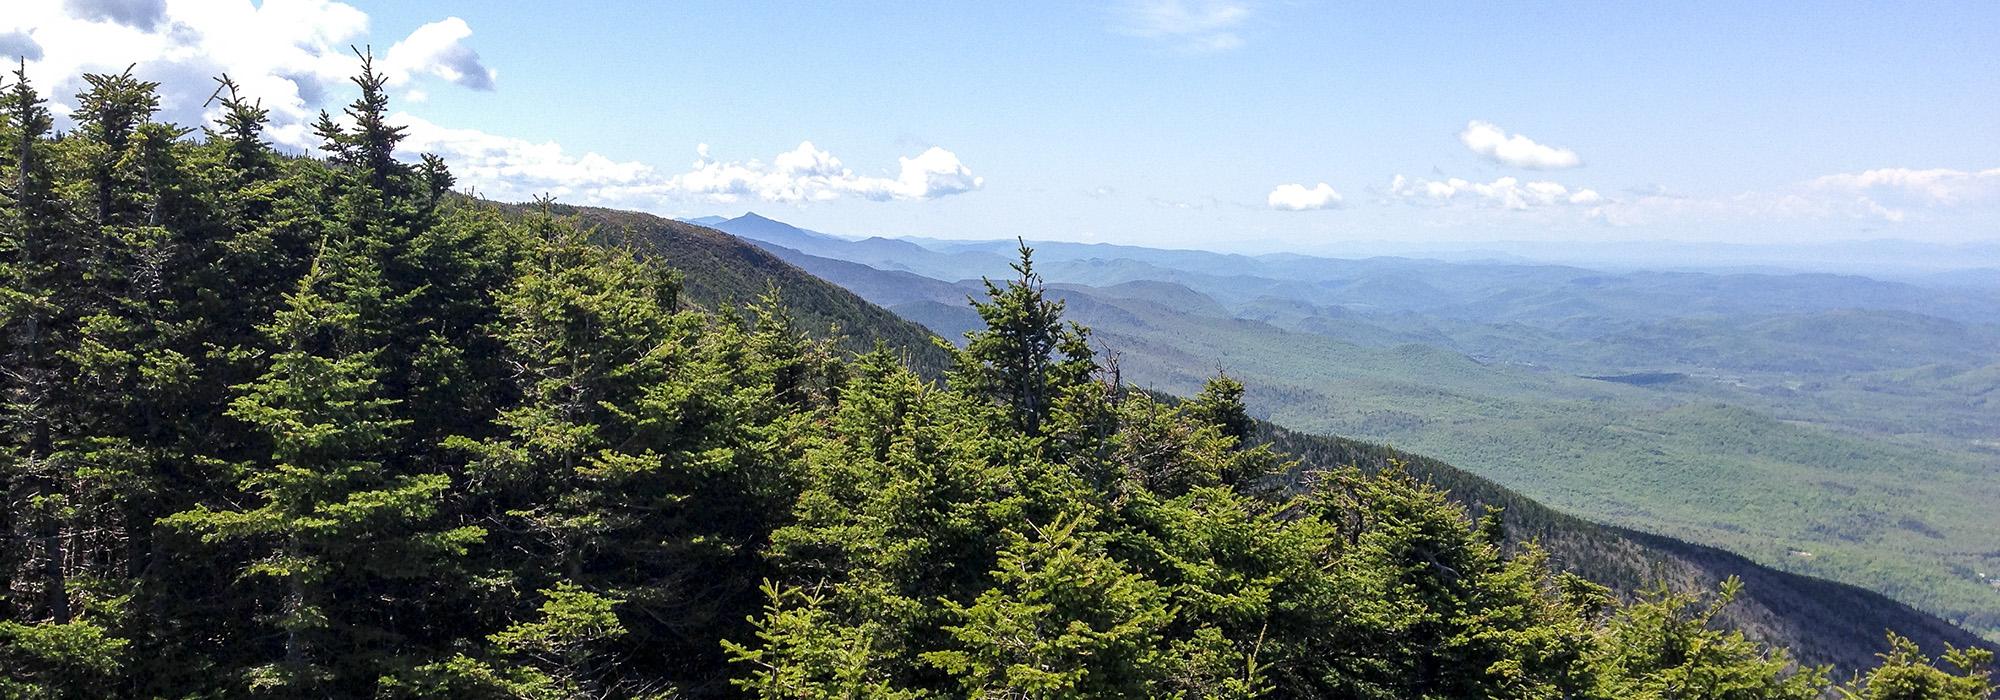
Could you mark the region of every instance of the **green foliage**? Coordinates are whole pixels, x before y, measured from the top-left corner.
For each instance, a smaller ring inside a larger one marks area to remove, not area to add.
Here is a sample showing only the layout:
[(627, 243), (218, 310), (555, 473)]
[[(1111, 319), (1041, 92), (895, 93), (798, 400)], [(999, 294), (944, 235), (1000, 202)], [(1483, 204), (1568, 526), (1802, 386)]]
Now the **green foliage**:
[(408, 680), (388, 679), (385, 684), (394, 691), (413, 695), (482, 696), (548, 699), (602, 697), (612, 690), (604, 684), (607, 643), (628, 634), (612, 609), (623, 601), (591, 593), (564, 581), (540, 592), (545, 597), (536, 620), (517, 623), (487, 637), (494, 659), (486, 662), (463, 654), (447, 662), (421, 667)]
[(969, 606), (946, 601), (947, 631), (953, 640), (945, 650), (924, 653), (922, 659), (955, 676), (968, 697), (1005, 693), (1034, 698), (1152, 696), (1165, 675), (1160, 629), (1174, 616), (1158, 586), (1080, 539), (1077, 520), (1062, 519), (1034, 530), (1032, 539), (1009, 531), (993, 576), (995, 586), (981, 593)]
[(1803, 700), (1820, 696), (1825, 690), (1825, 668), (1793, 670), (1793, 663), (1783, 651), (1773, 651), (1745, 638), (1741, 632), (1713, 629), (1711, 623), (1723, 606), (1728, 605), (1740, 591), (1740, 581), (1726, 580), (1718, 596), (1706, 606), (1693, 596), (1657, 590), (1614, 615), (1606, 634), (1613, 640), (1604, 662), (1627, 678), (1616, 685), (1621, 696), (1647, 698), (1703, 697), (1708, 698), (1796, 698)]
[(12, 700), (102, 697), (111, 694), (118, 685), (128, 641), (107, 635), (101, 627), (85, 622), (25, 624), (0, 620), (0, 667), (7, 670), (0, 674), (0, 696)]
[[(851, 355), (789, 313), (788, 289), (828, 291), (774, 275), (764, 290), (718, 304), (719, 271), (670, 271), (660, 246), (587, 228), (548, 201), (506, 209), (455, 195), (443, 161), (399, 162), (382, 79), (365, 53), (349, 129), (322, 119), (328, 161), (282, 158), (259, 141), (264, 112), (229, 93), (204, 139), (151, 120), (155, 87), (128, 74), (89, 77), (77, 132), (54, 138), (32, 91), (5, 90), (4, 293), (7, 420), (1, 438), (0, 693), (8, 697), (1083, 697), (1583, 697), (1784, 697), (1824, 692), (1824, 675), (1738, 633), (1714, 628), (1716, 612), (1664, 593), (1627, 605), (1576, 577), (1556, 574), (1536, 548), (1509, 549), (1496, 512), (1476, 520), (1437, 489), (1400, 472), (1320, 471), (1304, 494), (1279, 492), (1287, 458), (1255, 441), (1240, 382), (1221, 376), (1186, 403), (1131, 391), (1101, 374), (1084, 332), (1045, 293), (1025, 245), (1012, 284), (988, 284), (983, 319), (941, 384), (907, 346)], [(1853, 686), (1876, 697), (1983, 691), (1987, 656), (1951, 650), (1947, 675), (1900, 641), (1881, 669)]]
[(1029, 248), (1022, 242), (1019, 259), (1012, 267), (1019, 277), (1003, 288), (985, 279), (988, 301), (973, 300), (973, 307), (985, 324), (985, 330), (970, 334), (951, 376), (954, 387), (975, 395), (984, 396), (1007, 408), (1016, 426), (1031, 435), (1039, 435), (1063, 387), (1083, 383), (1097, 368), (1085, 330), (1076, 324), (1063, 325), (1061, 302), (1044, 298), (1041, 276), (1034, 271)]
[(1992, 677), (1993, 651), (1985, 649), (1965, 649), (1947, 648), (1941, 659), (1955, 669), (1956, 673), (1939, 668), (1920, 652), (1916, 644), (1891, 632), (1889, 636), (1890, 651), (1881, 654), (1882, 664), (1840, 690), (1842, 697), (1857, 700), (1983, 700), (2000, 695), (2000, 685)]

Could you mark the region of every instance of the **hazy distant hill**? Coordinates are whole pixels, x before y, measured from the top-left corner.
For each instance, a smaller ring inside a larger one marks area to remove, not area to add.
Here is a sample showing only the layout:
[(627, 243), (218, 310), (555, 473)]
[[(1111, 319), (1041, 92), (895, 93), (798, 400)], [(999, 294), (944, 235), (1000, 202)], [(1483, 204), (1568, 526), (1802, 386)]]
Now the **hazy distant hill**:
[(943, 280), (955, 280), (1002, 274), (1007, 270), (1008, 256), (980, 251), (950, 252), (935, 251), (908, 241), (883, 238), (846, 239), (800, 228), (751, 213), (742, 216), (717, 222), (712, 227), (761, 245), (782, 247), (810, 255), (862, 263), (882, 270), (903, 270)]
[[(1749, 586), (1744, 599), (1726, 614), (1728, 621), (1765, 638), (1794, 646), (1805, 660), (1851, 668), (1870, 664), (1880, 645), (1880, 630), (1893, 628), (1912, 636), (1928, 648), (1979, 643), (1970, 633), (1867, 590), (1775, 570), (1730, 553), (1670, 538), (1599, 525), (1560, 513), (1483, 478), (1430, 459), (1345, 439), (1310, 435), (1263, 422), (1262, 438), (1301, 458), (1307, 468), (1353, 464), (1376, 470), (1396, 458), (1413, 472), (1452, 491), (1453, 497), (1466, 503), (1505, 508), (1511, 543), (1538, 541), (1562, 566), (1630, 592), (1661, 580), (1682, 588), (1712, 587), (1728, 575), (1742, 577)], [(801, 269), (825, 277), (951, 338), (980, 323), (964, 300), (981, 289), (976, 282), (949, 283), (900, 271), (888, 271), (771, 245), (767, 249)], [(1165, 282), (1134, 282), (1102, 288), (1052, 284), (1051, 293), (1066, 300), (1070, 315), (1092, 325), (1122, 317), (1099, 335), (1115, 349), (1124, 348), (1121, 364), (1149, 361), (1134, 355), (1158, 352), (1194, 367), (1194, 358), (1170, 347), (1141, 346), (1124, 332), (1142, 323), (1146, 313), (1228, 314), (1220, 303), (1187, 287)], [(690, 280), (702, 276), (702, 270), (689, 269)], [(1213, 372), (1212, 366), (1192, 371)]]
[[(1561, 507), (1602, 520), (1729, 547), (1767, 564), (1868, 586), (2000, 636), (2000, 590), (1988, 576), (2000, 570), (2000, 536), (1991, 526), (1991, 505), (2000, 501), (2000, 324), (2000, 295), (1971, 288), (1941, 289), (1845, 275), (1597, 271), (1565, 266), (1446, 262), (1401, 258), (1343, 260), (1284, 255), (1253, 257), (1070, 244), (1037, 261), (1075, 317), (1096, 329), (1100, 346), (1122, 355), (1125, 377), (1156, 389), (1186, 393), (1219, 366), (1251, 384), (1252, 408), (1290, 427), (1384, 440), (1449, 459)], [(963, 301), (977, 287), (790, 251), (796, 262), (952, 339), (979, 322)], [(998, 255), (1012, 243), (935, 243), (938, 249)], [(1686, 377), (1674, 382), (1609, 382), (1584, 378), (1652, 374)]]

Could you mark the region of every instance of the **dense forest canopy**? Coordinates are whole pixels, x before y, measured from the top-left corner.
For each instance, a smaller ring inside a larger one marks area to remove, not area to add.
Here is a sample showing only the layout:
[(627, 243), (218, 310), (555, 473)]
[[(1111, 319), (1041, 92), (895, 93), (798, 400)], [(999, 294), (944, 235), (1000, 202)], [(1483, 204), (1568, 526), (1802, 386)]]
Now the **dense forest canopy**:
[(774, 298), (703, 309), (682, 301), (677, 273), (540, 205), (525, 215), (458, 195), (442, 160), (400, 161), (381, 77), (366, 62), (344, 119), (321, 118), (324, 159), (282, 156), (262, 140), (265, 112), (221, 81), (219, 120), (197, 130), (153, 121), (157, 86), (131, 74), (91, 75), (66, 133), (18, 70), (0, 95), (0, 348), (5, 358), (5, 420), (0, 452), (0, 697), (914, 697), (1783, 698), (1986, 698), (1994, 693), (1984, 650), (1944, 650), (1938, 662), (1897, 638), (1877, 669), (1843, 680), (1712, 622), (1736, 592), (1658, 591), (1626, 601), (1584, 578), (1551, 570), (1535, 550), (1503, 552), (1498, 517), (1469, 514), (1435, 489), (1398, 472), (1321, 471), (1301, 493), (1272, 488), (1288, 458), (1248, 442), (1241, 384), (1222, 376), (1185, 402), (1128, 390), (1043, 289), (1025, 247), (1012, 280), (988, 285), (981, 320), (942, 382), (925, 381), (888, 347), (856, 356), (790, 319)]

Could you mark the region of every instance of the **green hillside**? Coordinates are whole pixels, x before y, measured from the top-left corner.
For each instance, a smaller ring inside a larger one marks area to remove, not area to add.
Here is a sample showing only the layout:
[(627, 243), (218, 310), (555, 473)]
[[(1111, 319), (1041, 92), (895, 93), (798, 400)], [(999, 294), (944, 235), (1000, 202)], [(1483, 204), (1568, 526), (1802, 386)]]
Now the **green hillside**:
[(1916, 441), (1872, 439), (1724, 403), (1698, 393), (1688, 398), (1645, 388), (1492, 365), (1424, 345), (1372, 348), (1316, 339), (1252, 322), (1160, 315), (1155, 308), (1126, 305), (1106, 312), (1079, 303), (1079, 318), (1101, 329), (1107, 346), (1131, 358), (1121, 366), (1132, 380), (1168, 392), (1189, 392), (1219, 364), (1252, 386), (1251, 402), (1275, 422), (1299, 429), (1386, 442), (1466, 466), (1546, 503), (1593, 519), (1724, 547), (1767, 564), (1869, 587), (1991, 635), (2000, 629), (2000, 593), (1977, 573), (1997, 571), (1990, 507), (2000, 499), (1993, 460)]
[(608, 244), (632, 248), (672, 268), (683, 271), (683, 299), (706, 308), (738, 307), (754, 302), (770, 292), (808, 333), (835, 338), (842, 348), (865, 353), (878, 341), (903, 350), (910, 365), (926, 376), (939, 377), (948, 362), (947, 354), (928, 340), (933, 336), (928, 329), (890, 313), (845, 289), (814, 276), (741, 239), (702, 226), (642, 213), (556, 204), (551, 210), (559, 215), (576, 217), (581, 225), (594, 229)]
[[(1775, 567), (1867, 587), (1989, 635), (2000, 634), (2000, 589), (1982, 575), (2000, 570), (2000, 555), (1989, 512), (2000, 496), (1993, 454), (1970, 442), (2000, 414), (1982, 413), (1981, 373), (1938, 366), (1920, 376), (1864, 374), (1816, 383), (1811, 395), (1744, 388), (1714, 380), (1715, 367), (1662, 363), (1661, 368), (1705, 372), (1687, 381), (1640, 386), (1590, 379), (1525, 363), (1483, 362), (1450, 347), (1455, 337), (1479, 337), (1473, 333), (1406, 330), (1304, 302), (1261, 304), (1272, 322), (1215, 315), (1212, 305), (1182, 299), (1195, 291), (1155, 281), (1151, 296), (1060, 283), (1051, 288), (1114, 354), (1127, 381), (1173, 394), (1192, 392), (1219, 367), (1246, 381), (1252, 406), (1263, 417), (1295, 429), (1374, 440), (1448, 460), (1545, 503), (1594, 520), (1729, 549)], [(1879, 315), (1928, 334), (1856, 347), (1923, 347), (1926, 339), (1953, 338), (1979, 343), (1984, 327), (1884, 313), (1816, 312), (1812, 316), (1717, 323), (1728, 330), (1702, 337), (1715, 344), (1741, 334), (1745, 347), (1819, 335)], [(977, 318), (942, 293), (938, 299), (903, 302), (894, 309), (950, 337), (976, 325)], [(1529, 326), (1461, 324), (1443, 326), (1495, 330), (1516, 348), (1534, 345), (1514, 338), (1561, 340), (1558, 333)], [(866, 290), (880, 270), (828, 267), (834, 280)], [(1972, 352), (1942, 341), (1939, 348), (1902, 353), (1908, 360), (1946, 359)], [(1349, 335), (1309, 332), (1303, 319), (1324, 319)], [(1894, 380), (1887, 392), (1862, 392)]]

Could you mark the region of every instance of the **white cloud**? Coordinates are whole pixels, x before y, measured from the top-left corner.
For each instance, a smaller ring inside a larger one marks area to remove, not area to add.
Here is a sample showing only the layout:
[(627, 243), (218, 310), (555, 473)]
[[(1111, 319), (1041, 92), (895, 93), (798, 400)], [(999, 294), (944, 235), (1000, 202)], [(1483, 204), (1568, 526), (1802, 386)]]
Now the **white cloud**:
[[(349, 46), (368, 43), (369, 16), (348, 4), (331, 0), (266, 0), (260, 4), (206, 0), (69, 0), (29, 0), (0, 13), (0, 48), (30, 56), (28, 72), (58, 114), (67, 114), (84, 72), (119, 71), (134, 63), (138, 77), (161, 82), (162, 119), (190, 125), (212, 120), (216, 108), (202, 103), (214, 88), (212, 78), (226, 73), (239, 84), (244, 95), (272, 111), (268, 137), (280, 145), (302, 150), (319, 144), (308, 126), (322, 107), (337, 112), (360, 65)], [(814, 201), (851, 197), (875, 200), (924, 200), (979, 189), (984, 183), (950, 151), (934, 147), (899, 161), (893, 173), (860, 175), (809, 142), (765, 161), (723, 162), (712, 159), (702, 145), (699, 159), (687, 172), (669, 173), (642, 162), (620, 161), (595, 153), (572, 154), (555, 142), (536, 142), (470, 129), (451, 128), (400, 112), (391, 119), (409, 127), (399, 154), (409, 159), (425, 151), (444, 156), (463, 183), (492, 198), (519, 201), (544, 192), (579, 203), (661, 209), (663, 199)], [(421, 26), (376, 55), (378, 66), (405, 104), (424, 104), (437, 84), (448, 83), (476, 90), (492, 90), (497, 76), (466, 43), (474, 31), (462, 18), (448, 17)]]
[(1576, 205), (1581, 206), (1598, 204), (1606, 200), (1600, 193), (1588, 188), (1573, 188), (1551, 181), (1522, 181), (1513, 177), (1502, 177), (1488, 183), (1474, 182), (1458, 178), (1439, 180), (1410, 179), (1397, 174), (1388, 188), (1389, 195), (1407, 202), (1436, 205), (1465, 202), (1481, 207), (1514, 210)]
[(1892, 224), (1948, 221), (1980, 208), (2000, 204), (2000, 168), (1979, 170), (1883, 168), (1851, 173), (1838, 173), (1815, 178), (1795, 186), (1774, 191), (1751, 191), (1716, 197), (1644, 195), (1605, 204), (1594, 216), (1613, 225), (1640, 225), (1664, 222), (1814, 221), (1843, 220), (1873, 221)]
[(827, 201), (850, 195), (871, 200), (924, 200), (976, 190), (983, 186), (983, 178), (977, 177), (950, 151), (934, 146), (914, 157), (900, 157), (898, 173), (894, 178), (856, 174), (830, 153), (807, 141), (791, 151), (775, 156), (769, 166), (757, 160), (724, 162), (710, 157), (705, 144), (696, 150), (700, 156), (689, 171), (672, 176), (661, 184), (667, 191), (704, 196), (714, 201), (728, 202), (748, 198), (771, 202)]
[(1540, 144), (1521, 134), (1508, 134), (1500, 127), (1488, 122), (1475, 120), (1468, 123), (1465, 129), (1459, 133), (1459, 138), (1466, 147), (1484, 157), (1502, 164), (1528, 169), (1545, 170), (1573, 168), (1583, 164), (1580, 158), (1573, 150)]
[(408, 126), (401, 154), (407, 156), (426, 152), (444, 156), (461, 183), (475, 188), (480, 195), (504, 201), (522, 201), (538, 194), (551, 193), (563, 199), (588, 204), (622, 204), (660, 179), (649, 166), (639, 162), (616, 161), (595, 153), (572, 155), (555, 142), (534, 142), (475, 130), (444, 127), (408, 113), (395, 113), (391, 121)]
[(483, 65), (478, 53), (462, 42), (473, 34), (466, 22), (458, 17), (449, 17), (422, 26), (391, 47), (384, 58), (384, 69), (396, 85), (408, 82), (413, 75), (426, 74), (475, 90), (493, 90), (498, 73)]
[(1267, 197), (1267, 204), (1272, 209), (1288, 211), (1302, 211), (1335, 208), (1341, 205), (1343, 197), (1328, 184), (1321, 181), (1316, 187), (1310, 188), (1300, 184), (1285, 184), (1277, 186)]
[(597, 153), (571, 154), (554, 142), (539, 143), (467, 129), (447, 128), (409, 114), (397, 114), (394, 119), (409, 126), (403, 146), (408, 153), (429, 152), (444, 156), (462, 183), (476, 188), (483, 197), (516, 202), (544, 192), (575, 203), (663, 210), (665, 201), (694, 198), (712, 202), (757, 201), (788, 203), (827, 201), (848, 197), (876, 200), (925, 200), (977, 190), (984, 185), (952, 152), (935, 146), (913, 157), (900, 158), (895, 177), (856, 174), (831, 153), (807, 141), (766, 161), (723, 161), (712, 158), (708, 144), (697, 145), (698, 159), (684, 171), (670, 174), (638, 161), (616, 161)]
[(1886, 208), (1864, 197), (1831, 196), (1807, 191), (1747, 191), (1733, 194), (1714, 196), (1683, 196), (1660, 194), (1645, 194), (1606, 200), (1584, 212), (1588, 219), (1613, 226), (1673, 225), (1687, 227), (1734, 226), (1802, 221), (1863, 220), (1895, 223), (1905, 220), (1904, 212)]
[(1127, 0), (1118, 7), (1119, 16), (1115, 29), (1124, 34), (1167, 42), (1186, 50), (1206, 52), (1230, 50), (1239, 46), (1244, 42), (1236, 30), (1252, 13), (1246, 3), (1230, 0)]
[[(270, 138), (293, 149), (317, 145), (307, 125), (334, 93), (346, 92), (359, 64), (349, 46), (369, 43), (369, 16), (352, 6), (329, 0), (267, 0), (259, 4), (205, 0), (31, 0), (15, 1), (0, 16), (0, 38), (0, 48), (28, 49), (28, 74), (59, 114), (68, 114), (85, 72), (116, 72), (136, 63), (135, 75), (161, 83), (162, 119), (192, 125), (213, 116), (213, 107), (203, 108), (215, 76), (227, 74), (240, 85), (244, 94), (271, 111)], [(471, 32), (461, 19), (451, 18), (423, 26), (378, 57), (392, 80), (415, 91), (417, 78), (439, 78), (477, 89), (491, 88), (493, 75), (461, 41)]]
[(1937, 206), (1949, 206), (1989, 200), (2000, 199), (2000, 168), (1975, 171), (1936, 169), (1883, 168), (1854, 173), (1846, 173), (1823, 176), (1809, 183), (1811, 188), (1822, 191), (1904, 200), (1914, 204)]

